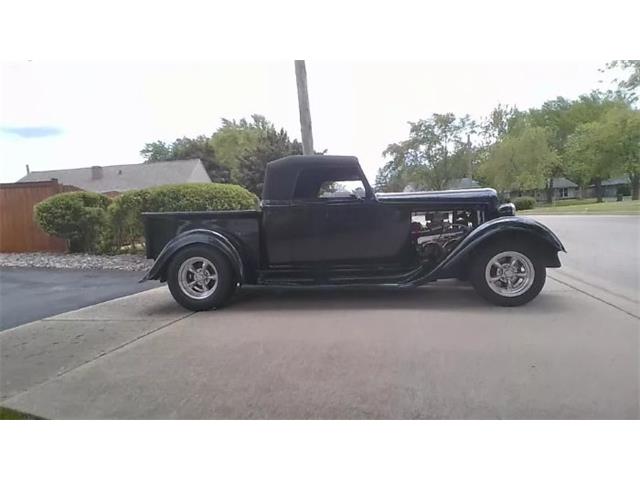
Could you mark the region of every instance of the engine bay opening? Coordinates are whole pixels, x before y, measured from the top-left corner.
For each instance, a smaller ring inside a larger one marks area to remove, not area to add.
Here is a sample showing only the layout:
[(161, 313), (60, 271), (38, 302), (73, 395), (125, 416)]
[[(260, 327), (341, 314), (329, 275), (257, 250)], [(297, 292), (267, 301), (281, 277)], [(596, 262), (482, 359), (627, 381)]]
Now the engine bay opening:
[(453, 210), (421, 211), (412, 211), (411, 216), (411, 240), (419, 261), (434, 267), (444, 259), (458, 244), (464, 238), (483, 221), (482, 212), (471, 209), (455, 209)]

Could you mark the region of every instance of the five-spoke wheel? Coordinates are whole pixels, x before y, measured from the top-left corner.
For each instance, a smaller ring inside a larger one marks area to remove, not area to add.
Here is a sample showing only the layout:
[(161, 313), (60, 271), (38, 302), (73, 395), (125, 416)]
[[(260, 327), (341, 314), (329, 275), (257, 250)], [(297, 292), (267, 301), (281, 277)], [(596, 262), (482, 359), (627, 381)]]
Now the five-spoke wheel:
[(488, 246), (475, 253), (470, 270), (470, 279), (477, 292), (484, 298), (493, 303), (504, 306), (517, 306), (528, 302), (537, 296), (545, 283), (546, 271), (538, 253), (534, 247), (526, 243), (500, 242), (500, 243)]
[(217, 250), (203, 245), (194, 245), (179, 251), (172, 260), (168, 268), (167, 279), (170, 291), (178, 303), (191, 310), (199, 311), (218, 307), (224, 304), (232, 295), (237, 284), (237, 280), (227, 258)]
[(218, 284), (218, 273), (214, 263), (203, 257), (191, 257), (184, 261), (180, 266), (178, 274), (178, 282), (183, 293), (189, 297), (195, 299), (202, 299), (212, 295)]
[(531, 286), (535, 277), (535, 271), (531, 260), (523, 254), (515, 251), (507, 251), (499, 253), (489, 260), (485, 268), (485, 279), (488, 285), (493, 291), (502, 296), (509, 297), (514, 297), (522, 294), (528, 290)]

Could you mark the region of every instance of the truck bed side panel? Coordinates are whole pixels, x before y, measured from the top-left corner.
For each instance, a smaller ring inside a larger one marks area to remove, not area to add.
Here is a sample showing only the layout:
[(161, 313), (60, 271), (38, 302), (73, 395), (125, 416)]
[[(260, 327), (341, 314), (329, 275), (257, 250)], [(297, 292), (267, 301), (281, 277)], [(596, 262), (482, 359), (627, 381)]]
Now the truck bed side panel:
[(260, 264), (260, 232), (261, 212), (255, 211), (224, 211), (222, 212), (180, 212), (158, 213), (144, 213), (143, 217), (145, 229), (146, 249), (147, 258), (155, 259), (167, 243), (176, 236), (189, 230), (198, 229), (214, 230), (223, 234), (234, 244), (241, 254), (245, 263), (245, 268), (247, 272), (255, 271)]

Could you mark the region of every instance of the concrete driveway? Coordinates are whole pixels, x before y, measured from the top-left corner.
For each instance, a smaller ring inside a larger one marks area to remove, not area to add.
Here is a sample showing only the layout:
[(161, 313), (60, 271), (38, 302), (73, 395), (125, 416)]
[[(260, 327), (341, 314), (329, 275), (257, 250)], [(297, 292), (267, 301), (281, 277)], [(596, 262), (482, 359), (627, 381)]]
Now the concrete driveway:
[(83, 270), (36, 268), (15, 268), (5, 267), (0, 269), (0, 331), (60, 313), (149, 289), (155, 285), (149, 283), (139, 284), (138, 281), (144, 273), (109, 270)]
[[(176, 305), (165, 286), (38, 321), (0, 333), (0, 403), (8, 407), (50, 418), (373, 418), (377, 419), (444, 418), (614, 418), (640, 418), (640, 315), (637, 298), (622, 289), (635, 276), (633, 241), (636, 223), (614, 224), (595, 234), (592, 227), (608, 221), (588, 216), (594, 223), (546, 216), (540, 220), (557, 230), (570, 254), (560, 256), (568, 269), (550, 270), (546, 286), (538, 298), (521, 308), (501, 308), (484, 303), (467, 284), (449, 281), (411, 291), (383, 290), (282, 292), (243, 288), (230, 306), (219, 311), (192, 313)], [(608, 259), (609, 268), (594, 268), (595, 263)], [(627, 254), (609, 253), (615, 248), (626, 250)]]
[(178, 308), (165, 287), (40, 321), (0, 334), (2, 357), (1, 394), (5, 406), (50, 418), (344, 418), (639, 418), (638, 319), (584, 293), (550, 279), (540, 297), (524, 307), (510, 309), (491, 306), (480, 300), (470, 288), (452, 281), (412, 291), (285, 292), (244, 291), (234, 304), (220, 311), (193, 313)]

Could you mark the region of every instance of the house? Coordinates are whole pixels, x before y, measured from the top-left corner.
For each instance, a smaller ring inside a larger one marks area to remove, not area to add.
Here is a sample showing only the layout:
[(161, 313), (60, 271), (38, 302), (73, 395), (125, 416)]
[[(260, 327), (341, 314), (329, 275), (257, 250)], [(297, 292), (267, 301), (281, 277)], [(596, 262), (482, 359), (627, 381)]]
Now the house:
[[(553, 179), (553, 192), (552, 196), (553, 200), (572, 199), (578, 198), (579, 192), (579, 185), (564, 177), (557, 177)], [(535, 193), (536, 200), (540, 202), (547, 202), (547, 189), (538, 189)]]
[[(555, 177), (553, 180), (553, 201), (565, 199), (573, 199), (579, 197), (579, 185), (564, 177)], [(521, 196), (530, 196), (535, 198), (537, 202), (545, 203), (547, 200), (547, 189), (541, 187), (540, 189), (517, 192), (515, 191), (507, 192), (506, 196), (511, 199)]]
[(197, 183), (210, 183), (211, 181), (200, 159), (161, 162), (104, 166), (95, 166), (82, 168), (40, 171), (32, 171), (18, 181), (17, 183), (46, 181), (54, 179), (66, 186), (72, 186), (82, 190), (114, 196), (126, 191), (168, 184)]
[[(606, 198), (612, 198), (616, 197), (619, 189), (627, 191), (626, 195), (630, 195), (630, 179), (628, 175), (623, 176), (601, 181), (602, 191), (602, 196)], [(585, 192), (585, 197), (597, 197), (595, 185), (591, 185)]]

